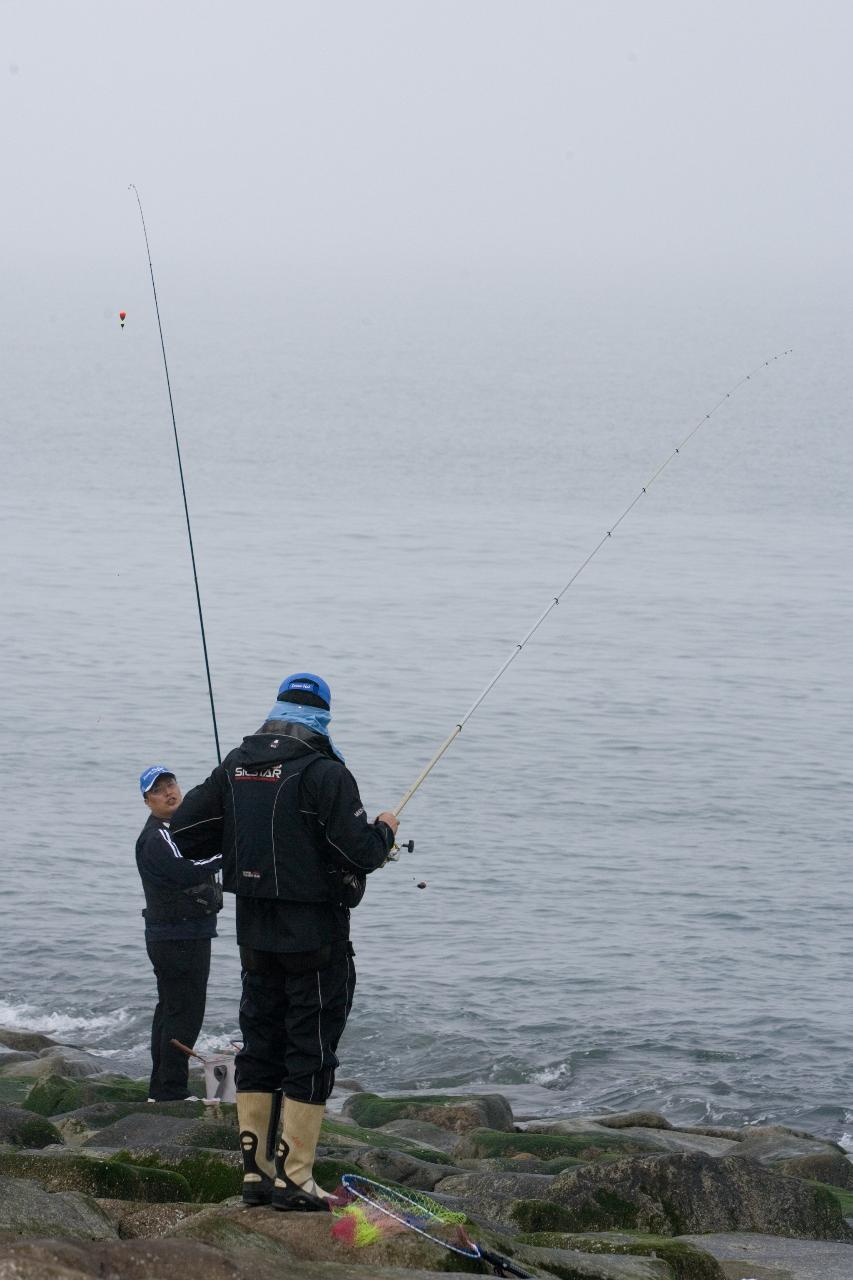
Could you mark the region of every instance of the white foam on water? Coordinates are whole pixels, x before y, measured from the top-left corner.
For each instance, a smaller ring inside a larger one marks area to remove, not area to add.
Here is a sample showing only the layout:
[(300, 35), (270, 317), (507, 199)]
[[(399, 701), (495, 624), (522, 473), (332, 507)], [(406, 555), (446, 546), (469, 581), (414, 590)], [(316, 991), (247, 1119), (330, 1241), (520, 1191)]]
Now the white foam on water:
[(0, 1000), (0, 1025), (13, 1029), (27, 1030), (58, 1037), (74, 1034), (97, 1035), (117, 1030), (125, 1025), (133, 1016), (124, 1007), (101, 1015), (86, 1015), (69, 1013), (56, 1010), (47, 1011), (26, 1003), (11, 1003)]
[(242, 1043), (242, 1036), (238, 1030), (233, 1035), (223, 1034), (202, 1034), (193, 1047), (196, 1052), (204, 1056), (220, 1054), (232, 1054), (236, 1052), (235, 1044), (239, 1047)]
[(572, 1079), (572, 1068), (571, 1063), (565, 1061), (542, 1069), (531, 1074), (531, 1082), (547, 1087), (558, 1082)]

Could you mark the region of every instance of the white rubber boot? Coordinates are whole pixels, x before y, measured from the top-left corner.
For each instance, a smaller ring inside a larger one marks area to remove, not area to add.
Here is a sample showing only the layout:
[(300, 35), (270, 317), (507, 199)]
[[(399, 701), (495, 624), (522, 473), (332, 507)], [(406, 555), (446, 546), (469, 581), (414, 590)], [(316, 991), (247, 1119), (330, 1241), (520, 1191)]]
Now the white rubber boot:
[(272, 1191), (272, 1204), (274, 1208), (286, 1211), (330, 1211), (332, 1197), (314, 1182), (313, 1167), (325, 1106), (304, 1103), (285, 1097), (283, 1111), (282, 1131), (276, 1152), (274, 1185)]
[(275, 1165), (271, 1154), (276, 1132), (281, 1103), (281, 1095), (277, 1093), (237, 1092), (237, 1108), (240, 1145), (243, 1157), (244, 1173), (242, 1188), (242, 1201), (249, 1205), (267, 1205), (271, 1203), (275, 1170)]

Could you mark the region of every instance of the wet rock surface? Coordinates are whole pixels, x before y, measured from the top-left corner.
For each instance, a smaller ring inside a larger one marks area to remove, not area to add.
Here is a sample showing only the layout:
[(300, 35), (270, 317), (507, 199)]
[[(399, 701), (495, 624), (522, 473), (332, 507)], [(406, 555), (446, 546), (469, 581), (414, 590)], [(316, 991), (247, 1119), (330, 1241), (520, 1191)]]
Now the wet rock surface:
[(756, 1280), (789, 1280), (850, 1280), (853, 1275), (853, 1245), (846, 1243), (820, 1243), (752, 1233), (740, 1234), (725, 1234), (683, 1237), (688, 1243), (692, 1243), (720, 1261), (728, 1280), (742, 1280), (753, 1275)]
[(542, 1197), (562, 1207), (572, 1219), (574, 1230), (604, 1230), (628, 1226), (634, 1230), (674, 1235), (696, 1232), (747, 1231), (818, 1239), (853, 1240), (853, 1231), (845, 1224), (838, 1202), (824, 1190), (771, 1171), (738, 1156), (728, 1156), (717, 1160), (695, 1154), (624, 1159), (604, 1168), (578, 1169), (556, 1177)]
[(350, 1116), (360, 1125), (376, 1129), (396, 1119), (417, 1119), (458, 1134), (478, 1128), (513, 1131), (514, 1123), (510, 1105), (502, 1095), (438, 1095), (383, 1097), (366, 1092), (354, 1094), (345, 1101), (341, 1114)]
[(0, 1241), (23, 1237), (47, 1237), (54, 1236), (92, 1240), (108, 1239), (118, 1235), (113, 1223), (93, 1199), (77, 1192), (50, 1192), (26, 1180), (0, 1176)]
[(33, 1053), (56, 1046), (58, 1042), (41, 1033), (37, 1032), (0, 1026), (0, 1045), (7, 1049)]
[(401, 1137), (427, 1148), (432, 1148), (450, 1154), (460, 1145), (461, 1136), (452, 1131), (426, 1121), (413, 1118), (400, 1118), (379, 1126), (379, 1132), (395, 1137)]
[[(43, 1241), (10, 1245), (0, 1256), (0, 1280), (99, 1280), (368, 1280), (371, 1274), (359, 1265), (289, 1261), (285, 1272), (280, 1259), (263, 1257), (251, 1251), (243, 1257), (228, 1256), (209, 1246), (190, 1240), (157, 1240), (153, 1241), (119, 1241), (109, 1244), (88, 1244), (63, 1241)], [(382, 1269), (383, 1280), (434, 1280), (435, 1270)], [(449, 1271), (444, 1273), (449, 1280), (472, 1274), (468, 1272)]]
[(0, 1103), (0, 1146), (7, 1145), (29, 1148), (37, 1148), (63, 1142), (61, 1133), (51, 1122), (24, 1109)]
[[(536, 1276), (581, 1280), (838, 1280), (853, 1280), (853, 1236), (840, 1207), (850, 1205), (853, 1168), (835, 1145), (800, 1131), (777, 1126), (739, 1130), (676, 1126), (654, 1111), (547, 1118), (518, 1127), (502, 1095), (410, 1095), (388, 1098), (356, 1089), (352, 1081), (341, 1113), (325, 1120), (316, 1163), (317, 1178), (331, 1190), (348, 1170), (400, 1189), (403, 1194), (428, 1193), (440, 1209), (466, 1214), (468, 1234)], [(147, 1104), (146, 1083), (102, 1072), (96, 1058), (33, 1033), (15, 1032), (7, 1045), (0, 1029), (0, 1280), (179, 1280), (335, 1280), (368, 1280), (485, 1273), (483, 1264), (399, 1226), (350, 1215), (339, 1233), (337, 1215), (285, 1214), (240, 1203), (242, 1167), (234, 1105)], [(459, 1228), (440, 1220), (434, 1229), (452, 1244)]]

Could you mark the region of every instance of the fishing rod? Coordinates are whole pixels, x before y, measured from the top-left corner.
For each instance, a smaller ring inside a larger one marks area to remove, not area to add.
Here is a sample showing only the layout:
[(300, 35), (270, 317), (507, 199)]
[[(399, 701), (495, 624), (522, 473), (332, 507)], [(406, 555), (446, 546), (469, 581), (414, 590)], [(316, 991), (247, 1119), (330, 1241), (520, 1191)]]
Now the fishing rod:
[(549, 615), (558, 605), (565, 594), (665, 469), (721, 406), (757, 374), (792, 352), (789, 348), (764, 361), (733, 386), (692, 428), (681, 442), (671, 452), (596, 544), (563, 587), (550, 601), (548, 605), (524, 637), (515, 647), (496, 673), (441, 745), (407, 791), (393, 812), (398, 817), (406, 806), (508, 668), (529, 642)]
[(138, 203), (145, 241), (164, 365), (173, 430), (187, 530), (201, 635), (217, 758), (217, 762), (221, 764), (221, 755), (211, 676), (200, 592), (184, 476), (165, 346), (150, 248), (141, 200), (135, 184), (131, 183), (128, 188), (134, 192)]

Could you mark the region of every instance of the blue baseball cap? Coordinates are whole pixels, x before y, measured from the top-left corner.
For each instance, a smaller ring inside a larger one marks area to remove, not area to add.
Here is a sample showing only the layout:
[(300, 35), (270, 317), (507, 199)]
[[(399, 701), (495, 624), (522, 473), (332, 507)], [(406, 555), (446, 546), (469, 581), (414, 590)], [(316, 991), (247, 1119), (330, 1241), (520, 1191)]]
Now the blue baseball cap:
[(323, 679), (313, 673), (299, 672), (286, 678), (279, 687), (277, 701), (299, 702), (299, 694), (305, 693), (319, 699), (330, 709), (331, 695), (329, 686)]
[(140, 776), (139, 783), (141, 792), (144, 796), (151, 788), (159, 777), (163, 775), (175, 776), (174, 772), (167, 767), (161, 764), (155, 764), (146, 769)]

